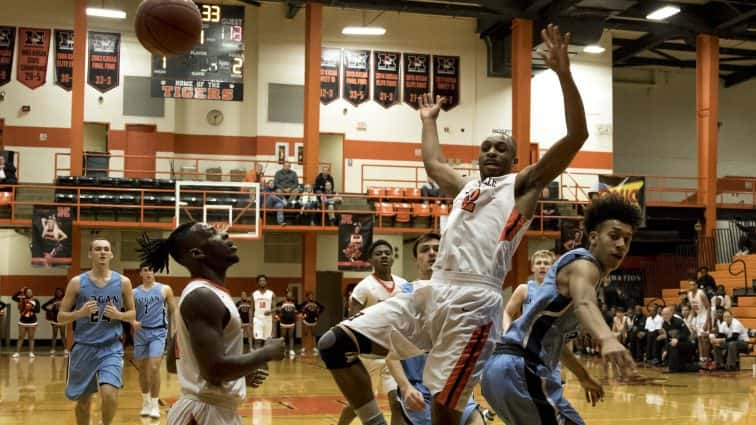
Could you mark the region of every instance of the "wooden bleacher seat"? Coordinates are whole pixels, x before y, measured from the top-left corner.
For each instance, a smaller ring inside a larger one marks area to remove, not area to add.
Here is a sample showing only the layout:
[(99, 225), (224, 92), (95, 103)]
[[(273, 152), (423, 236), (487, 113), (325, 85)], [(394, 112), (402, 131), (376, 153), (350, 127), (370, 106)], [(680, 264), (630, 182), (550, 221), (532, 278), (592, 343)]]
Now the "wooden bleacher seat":
[(422, 202), (417, 202), (412, 204), (413, 227), (418, 227), (425, 228), (430, 227), (430, 220), (431, 214), (430, 205), (426, 203)]
[(387, 198), (393, 201), (399, 201), (403, 200), (404, 196), (404, 191), (402, 188), (398, 187), (389, 187), (391, 188), (386, 188), (386, 198)]
[(378, 216), (380, 225), (384, 227), (391, 226), (394, 218), (396, 214), (393, 207), (393, 204), (389, 202), (376, 202), (376, 209)]
[(209, 181), (215, 181), (217, 182), (222, 181), (222, 169), (219, 167), (212, 167), (206, 169), (206, 180)]
[(421, 193), (420, 189), (416, 188), (405, 188), (404, 191), (404, 199), (409, 200), (415, 200), (421, 198)]
[(0, 192), (0, 207), (5, 207), (10, 206), (13, 200), (13, 196), (12, 192)]
[(436, 203), (438, 204), (432, 204), (431, 210), (432, 216), (437, 217), (447, 215), (449, 214), (449, 206), (446, 204), (440, 204)]
[(395, 217), (395, 224), (400, 224), (409, 225), (410, 221), (411, 204), (407, 203), (394, 203), (393, 207), (396, 214)]
[(367, 191), (368, 199), (369, 202), (373, 202), (377, 201), (381, 198), (385, 197), (385, 190), (384, 188), (376, 187), (369, 187)]
[(234, 169), (230, 170), (230, 181), (235, 182), (242, 182), (246, 174), (244, 170), (240, 169)]

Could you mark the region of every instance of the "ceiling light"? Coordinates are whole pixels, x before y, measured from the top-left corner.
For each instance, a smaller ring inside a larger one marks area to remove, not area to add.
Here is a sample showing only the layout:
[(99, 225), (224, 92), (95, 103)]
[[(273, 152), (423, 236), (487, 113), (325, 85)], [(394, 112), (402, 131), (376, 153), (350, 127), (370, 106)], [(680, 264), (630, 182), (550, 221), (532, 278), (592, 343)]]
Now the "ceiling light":
[(386, 34), (386, 29), (382, 27), (378, 27), (360, 26), (359, 27), (353, 26), (343, 27), (342, 34), (347, 35), (353, 35), (376, 36), (380, 36)]
[(603, 47), (599, 45), (588, 45), (584, 47), (583, 52), (591, 54), (599, 54), (603, 53), (606, 49)]
[(658, 21), (664, 20), (679, 13), (680, 12), (680, 8), (676, 6), (664, 6), (657, 9), (647, 15), (646, 19)]
[(88, 7), (86, 10), (86, 14), (89, 16), (100, 17), (104, 18), (125, 19), (127, 15), (125, 11), (116, 9), (94, 8)]

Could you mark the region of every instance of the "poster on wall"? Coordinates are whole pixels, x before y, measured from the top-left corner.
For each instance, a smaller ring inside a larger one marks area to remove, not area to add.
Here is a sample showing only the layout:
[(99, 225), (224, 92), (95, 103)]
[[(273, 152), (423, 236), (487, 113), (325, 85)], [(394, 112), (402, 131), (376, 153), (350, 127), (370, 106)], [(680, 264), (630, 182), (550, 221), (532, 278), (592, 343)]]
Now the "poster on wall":
[(304, 165), (304, 144), (302, 143), (296, 143), (295, 146), (295, 150), (296, 154), (297, 164), (302, 165)]
[(72, 228), (72, 207), (62, 207), (34, 206), (33, 212), (32, 235), (32, 265), (45, 267), (60, 266), (67, 266), (71, 265), (72, 249), (71, 240)]
[(460, 90), (459, 86), (460, 70), (460, 58), (457, 56), (439, 56), (433, 56), (434, 69), (433, 78), (433, 97), (440, 96), (445, 97), (446, 101), (442, 106), (443, 110), (447, 111), (453, 108), (459, 104)]
[(10, 80), (14, 53), (16, 29), (16, 27), (0, 26), (0, 86), (7, 84)]
[(357, 271), (368, 271), (372, 270), (372, 265), (368, 262), (367, 249), (372, 245), (374, 216), (369, 214), (341, 214), (339, 219), (338, 270)]
[(400, 86), (399, 75), (400, 60), (401, 56), (399, 52), (374, 51), (373, 55), (374, 73), (373, 100), (385, 108), (388, 108), (399, 103), (400, 99), (399, 84)]
[(320, 84), (321, 93), (320, 94), (320, 100), (322, 104), (326, 105), (340, 97), (340, 77), (341, 55), (341, 49), (335, 48), (322, 48), (321, 53)]
[(645, 178), (633, 176), (627, 177), (599, 175), (599, 195), (602, 196), (606, 194), (618, 194), (637, 206), (641, 211), (641, 222), (640, 227), (645, 227)]
[(87, 83), (103, 94), (119, 85), (120, 37), (120, 33), (110, 33), (90, 31), (88, 41), (88, 74)]
[(289, 146), (287, 142), (277, 142), (275, 146), (276, 158), (277, 162), (282, 165), (288, 160), (288, 148)]
[(556, 251), (558, 255), (560, 255), (570, 250), (588, 246), (588, 237), (585, 231), (584, 225), (582, 220), (560, 220), (559, 226), (561, 236)]
[(54, 30), (55, 48), (55, 84), (67, 91), (72, 91), (73, 58), (74, 36), (72, 30), (58, 30)]
[(370, 62), (370, 50), (346, 50), (343, 57), (344, 71), (344, 84), (343, 95), (345, 99), (355, 107), (369, 100)]
[(403, 56), (403, 101), (408, 105), (414, 109), (419, 109), (418, 98), (423, 94), (430, 92), (430, 55), (424, 54), (404, 53)]
[[(643, 291), (645, 284), (645, 276), (643, 270), (639, 269), (619, 269), (612, 272), (609, 276), (610, 282), (610, 287), (615, 290), (610, 292), (616, 293), (616, 297), (620, 305), (629, 308), (634, 305), (643, 305), (644, 298)], [(608, 302), (605, 297), (604, 302)], [(608, 303), (612, 304), (611, 299)]]
[(20, 27), (18, 31), (19, 43), (19, 52), (17, 62), (16, 78), (22, 84), (31, 89), (35, 89), (45, 84), (46, 78), (51, 31), (49, 29), (27, 28)]

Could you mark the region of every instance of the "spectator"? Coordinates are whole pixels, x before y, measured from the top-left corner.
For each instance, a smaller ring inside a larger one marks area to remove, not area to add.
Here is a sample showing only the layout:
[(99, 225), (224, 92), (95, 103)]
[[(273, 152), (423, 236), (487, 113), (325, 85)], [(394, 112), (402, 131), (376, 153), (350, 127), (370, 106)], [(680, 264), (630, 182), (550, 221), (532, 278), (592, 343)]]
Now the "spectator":
[(5, 155), (4, 157), (0, 151), (0, 183), (5, 184), (17, 184), (16, 167), (10, 162), (6, 162)]
[(718, 285), (716, 289), (715, 295), (711, 298), (711, 302), (712, 318), (715, 317), (714, 313), (716, 308), (721, 308), (727, 310), (731, 309), (732, 305), (732, 300), (730, 296), (726, 294), (726, 290), (724, 285)]
[(320, 205), (319, 198), (312, 190), (312, 186), (308, 184), (305, 184), (303, 193), (299, 196), (300, 212), (300, 217), (301, 221), (307, 216), (309, 216), (309, 225), (314, 225), (315, 215), (311, 212), (304, 212), (307, 211), (320, 210)]
[(645, 339), (645, 326), (646, 318), (641, 305), (636, 304), (633, 309), (633, 313), (631, 317), (631, 326), (628, 337), (629, 348), (635, 360), (638, 362), (643, 360), (643, 351)]
[(275, 173), (274, 180), (276, 191), (287, 194), (297, 193), (299, 186), (298, 176), (295, 171), (291, 169), (291, 162), (285, 161), (282, 168)]
[(24, 287), (11, 298), (18, 303), (19, 316), (18, 329), (17, 350), (11, 357), (16, 358), (20, 357), (20, 352), (24, 339), (27, 338), (29, 342), (29, 357), (34, 358), (35, 333), (38, 324), (37, 315), (40, 311), (41, 306), (38, 300), (33, 297), (33, 293), (32, 288)]
[(700, 304), (692, 304), (693, 313), (692, 311), (694, 330), (698, 344), (699, 359), (702, 365), (704, 365), (708, 362), (709, 354), (709, 333), (711, 321), (707, 310), (703, 308)]
[(273, 180), (268, 180), (264, 189), (263, 190), (266, 198), (265, 205), (266, 209), (271, 209), (276, 210), (277, 224), (284, 226), (286, 223), (283, 209), (287, 206), (287, 201), (283, 197), (279, 197)]
[(420, 189), (421, 191), (421, 196), (425, 198), (438, 198), (442, 196), (440, 188), (436, 182), (432, 179), (428, 178), (427, 182), (422, 185)]
[(681, 317), (688, 327), (690, 331), (691, 335), (691, 340), (695, 339), (696, 332), (695, 323), (695, 316), (690, 306), (688, 305), (683, 305), (679, 308), (681, 309), (681, 314), (680, 312)]
[[(716, 366), (730, 371), (737, 370), (738, 356), (739, 353), (748, 351), (748, 342), (749, 340), (748, 329), (744, 327), (740, 321), (734, 318), (730, 310), (723, 310), (723, 320), (719, 323), (718, 332), (711, 340), (713, 348)], [(724, 357), (726, 352), (726, 361)]]
[(541, 206), (542, 210), (541, 210), (543, 217), (544, 229), (549, 230), (559, 230), (559, 223), (558, 219), (549, 217), (558, 216), (559, 212), (556, 204), (552, 202), (545, 202), (545, 201), (557, 199), (551, 194), (550, 188), (547, 186), (543, 188), (540, 201), (542, 201)]
[(698, 287), (704, 290), (708, 297), (712, 296), (716, 293), (716, 289), (717, 285), (715, 279), (710, 275), (706, 266), (703, 266), (698, 270), (696, 279)]
[(687, 306), (692, 312), (692, 308), (690, 304), (690, 300), (688, 298), (688, 292), (684, 290), (680, 290), (679, 293), (679, 301), (678, 305), (679, 305), (681, 309), (685, 306)]
[(670, 372), (680, 372), (697, 370), (697, 366), (693, 367), (689, 359), (694, 351), (694, 345), (690, 341), (690, 331), (684, 321), (684, 320), (674, 315), (674, 307), (668, 306), (663, 309), (662, 315), (664, 320), (663, 327), (663, 334), (659, 337), (664, 339), (666, 345), (668, 365)]
[(625, 345), (628, 335), (632, 326), (630, 319), (625, 315), (625, 309), (622, 307), (617, 307), (613, 320), (612, 329), (613, 334), (617, 337), (621, 344)]
[(334, 179), (330, 173), (330, 165), (324, 165), (315, 180), (313, 189), (315, 193), (323, 193), (326, 189), (326, 183), (330, 183), (332, 188), (335, 187)]
[(321, 193), (321, 200), (320, 198), (321, 205), (324, 205), (328, 212), (328, 217), (330, 225), (333, 226), (337, 224), (335, 212), (336, 206), (342, 203), (342, 198), (333, 190), (333, 186), (330, 182), (326, 182), (324, 190)]
[(735, 222), (735, 224), (744, 234), (739, 238), (738, 243), (738, 252), (734, 255), (738, 256), (743, 255), (748, 255), (752, 253), (756, 252), (756, 227), (752, 226), (745, 226), (739, 223)]
[(658, 305), (652, 304), (649, 308), (649, 316), (647, 317), (645, 326), (646, 338), (646, 361), (653, 365), (660, 364), (660, 351), (662, 343), (658, 338), (661, 332), (663, 324), (663, 318), (658, 312)]

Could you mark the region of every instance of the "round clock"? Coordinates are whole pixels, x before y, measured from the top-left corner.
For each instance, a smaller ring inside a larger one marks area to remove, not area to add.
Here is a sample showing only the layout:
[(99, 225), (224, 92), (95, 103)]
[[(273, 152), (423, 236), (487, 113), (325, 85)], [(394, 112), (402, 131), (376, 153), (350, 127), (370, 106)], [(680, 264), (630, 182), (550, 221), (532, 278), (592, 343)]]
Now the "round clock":
[(207, 114), (206, 118), (209, 124), (215, 126), (219, 125), (223, 122), (224, 117), (223, 113), (219, 110), (215, 109), (211, 109)]

